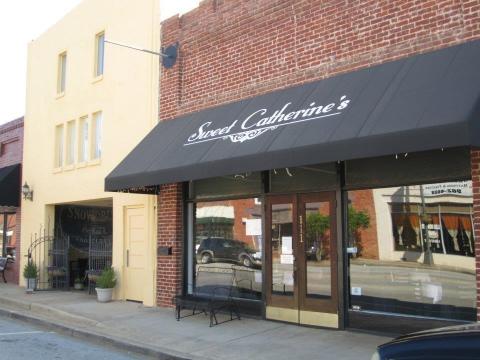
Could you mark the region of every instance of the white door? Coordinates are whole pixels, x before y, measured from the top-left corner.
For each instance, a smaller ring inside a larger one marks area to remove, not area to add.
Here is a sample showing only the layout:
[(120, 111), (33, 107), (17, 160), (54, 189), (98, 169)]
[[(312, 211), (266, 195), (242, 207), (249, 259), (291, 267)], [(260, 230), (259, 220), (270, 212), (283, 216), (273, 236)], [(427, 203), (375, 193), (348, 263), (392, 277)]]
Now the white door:
[(127, 300), (142, 301), (144, 296), (143, 292), (144, 288), (146, 258), (147, 242), (147, 222), (146, 209), (144, 206), (138, 207), (127, 207), (125, 213), (125, 263), (126, 267), (125, 276), (125, 297)]

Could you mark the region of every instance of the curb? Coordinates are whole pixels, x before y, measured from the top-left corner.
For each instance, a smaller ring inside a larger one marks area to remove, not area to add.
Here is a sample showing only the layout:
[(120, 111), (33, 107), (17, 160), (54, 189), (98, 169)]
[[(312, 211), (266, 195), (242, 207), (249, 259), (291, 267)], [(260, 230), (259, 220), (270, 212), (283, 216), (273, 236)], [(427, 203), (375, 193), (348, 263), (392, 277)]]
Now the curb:
[(47, 305), (36, 303), (31, 303), (23, 300), (13, 299), (4, 296), (0, 296), (0, 304), (4, 305), (10, 308), (17, 310), (31, 311), (33, 314), (48, 316), (53, 316), (57, 318), (68, 322), (72, 322), (80, 326), (90, 326), (92, 327), (99, 326), (99, 322), (91, 319), (76, 315), (72, 314), (62, 310), (56, 309)]
[(118, 349), (150, 357), (161, 360), (181, 360), (206, 359), (198, 356), (180, 353), (170, 350), (149, 347), (143, 344), (97, 333), (90, 330), (85, 330), (43, 319), (34, 316), (11, 310), (0, 308), (0, 316), (2, 316), (26, 322), (34, 325), (51, 329), (59, 333), (102, 345), (108, 345)]

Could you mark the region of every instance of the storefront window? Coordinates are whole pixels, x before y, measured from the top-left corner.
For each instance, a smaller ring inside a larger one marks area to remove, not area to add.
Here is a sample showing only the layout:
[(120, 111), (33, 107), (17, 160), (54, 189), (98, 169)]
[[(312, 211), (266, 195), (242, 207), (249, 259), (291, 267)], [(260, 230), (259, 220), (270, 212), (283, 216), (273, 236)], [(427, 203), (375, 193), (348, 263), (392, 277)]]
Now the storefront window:
[(263, 240), (261, 202), (258, 198), (248, 198), (231, 200), (203, 202), (198, 202), (190, 208), (194, 211), (193, 224), (194, 231), (190, 234), (193, 238), (193, 272), (191, 278), (193, 283), (189, 288), (189, 292), (207, 295), (211, 293), (212, 288), (230, 288), (232, 297), (260, 300), (262, 292), (262, 257), (263, 253), (262, 244)]
[(349, 246), (357, 248), (357, 253), (350, 257), (350, 302), (352, 310), (363, 310), (462, 320), (476, 320), (476, 293), (474, 247), (474, 233), (472, 229), (472, 214), (473, 206), (471, 181), (454, 182), (348, 191), (348, 220)]
[(16, 234), (15, 230), (16, 224), (16, 214), (10, 214), (0, 213), (0, 234), (1, 254), (3, 257), (8, 256), (15, 258), (16, 256)]

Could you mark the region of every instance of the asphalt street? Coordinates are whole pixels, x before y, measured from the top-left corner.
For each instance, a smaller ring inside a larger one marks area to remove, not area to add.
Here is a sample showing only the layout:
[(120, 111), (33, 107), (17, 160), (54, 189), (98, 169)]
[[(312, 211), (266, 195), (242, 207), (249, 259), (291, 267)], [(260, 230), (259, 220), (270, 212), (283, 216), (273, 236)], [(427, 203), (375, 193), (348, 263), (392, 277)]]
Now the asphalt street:
[(134, 354), (118, 351), (111, 347), (92, 343), (73, 338), (37, 327), (31, 325), (14, 319), (4, 317), (0, 317), (0, 352), (3, 359), (21, 360), (26, 359), (33, 359), (37, 360), (50, 359), (78, 359), (99, 360), (101, 359), (110, 360), (146, 359)]

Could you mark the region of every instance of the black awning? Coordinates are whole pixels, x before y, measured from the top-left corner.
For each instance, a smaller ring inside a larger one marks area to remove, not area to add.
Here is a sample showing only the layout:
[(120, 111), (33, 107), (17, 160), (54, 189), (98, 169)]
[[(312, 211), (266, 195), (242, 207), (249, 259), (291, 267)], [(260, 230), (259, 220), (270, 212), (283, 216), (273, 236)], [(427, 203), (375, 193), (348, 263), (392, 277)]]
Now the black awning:
[(20, 164), (16, 164), (11, 166), (0, 168), (0, 206), (11, 207), (18, 207), (20, 200)]
[(245, 172), (323, 163), (327, 162), (459, 146), (480, 146), (480, 41), (472, 41), (464, 44), (297, 86), (194, 113), (171, 120), (160, 122), (148, 135), (106, 178), (106, 191), (147, 188), (156, 185)]

